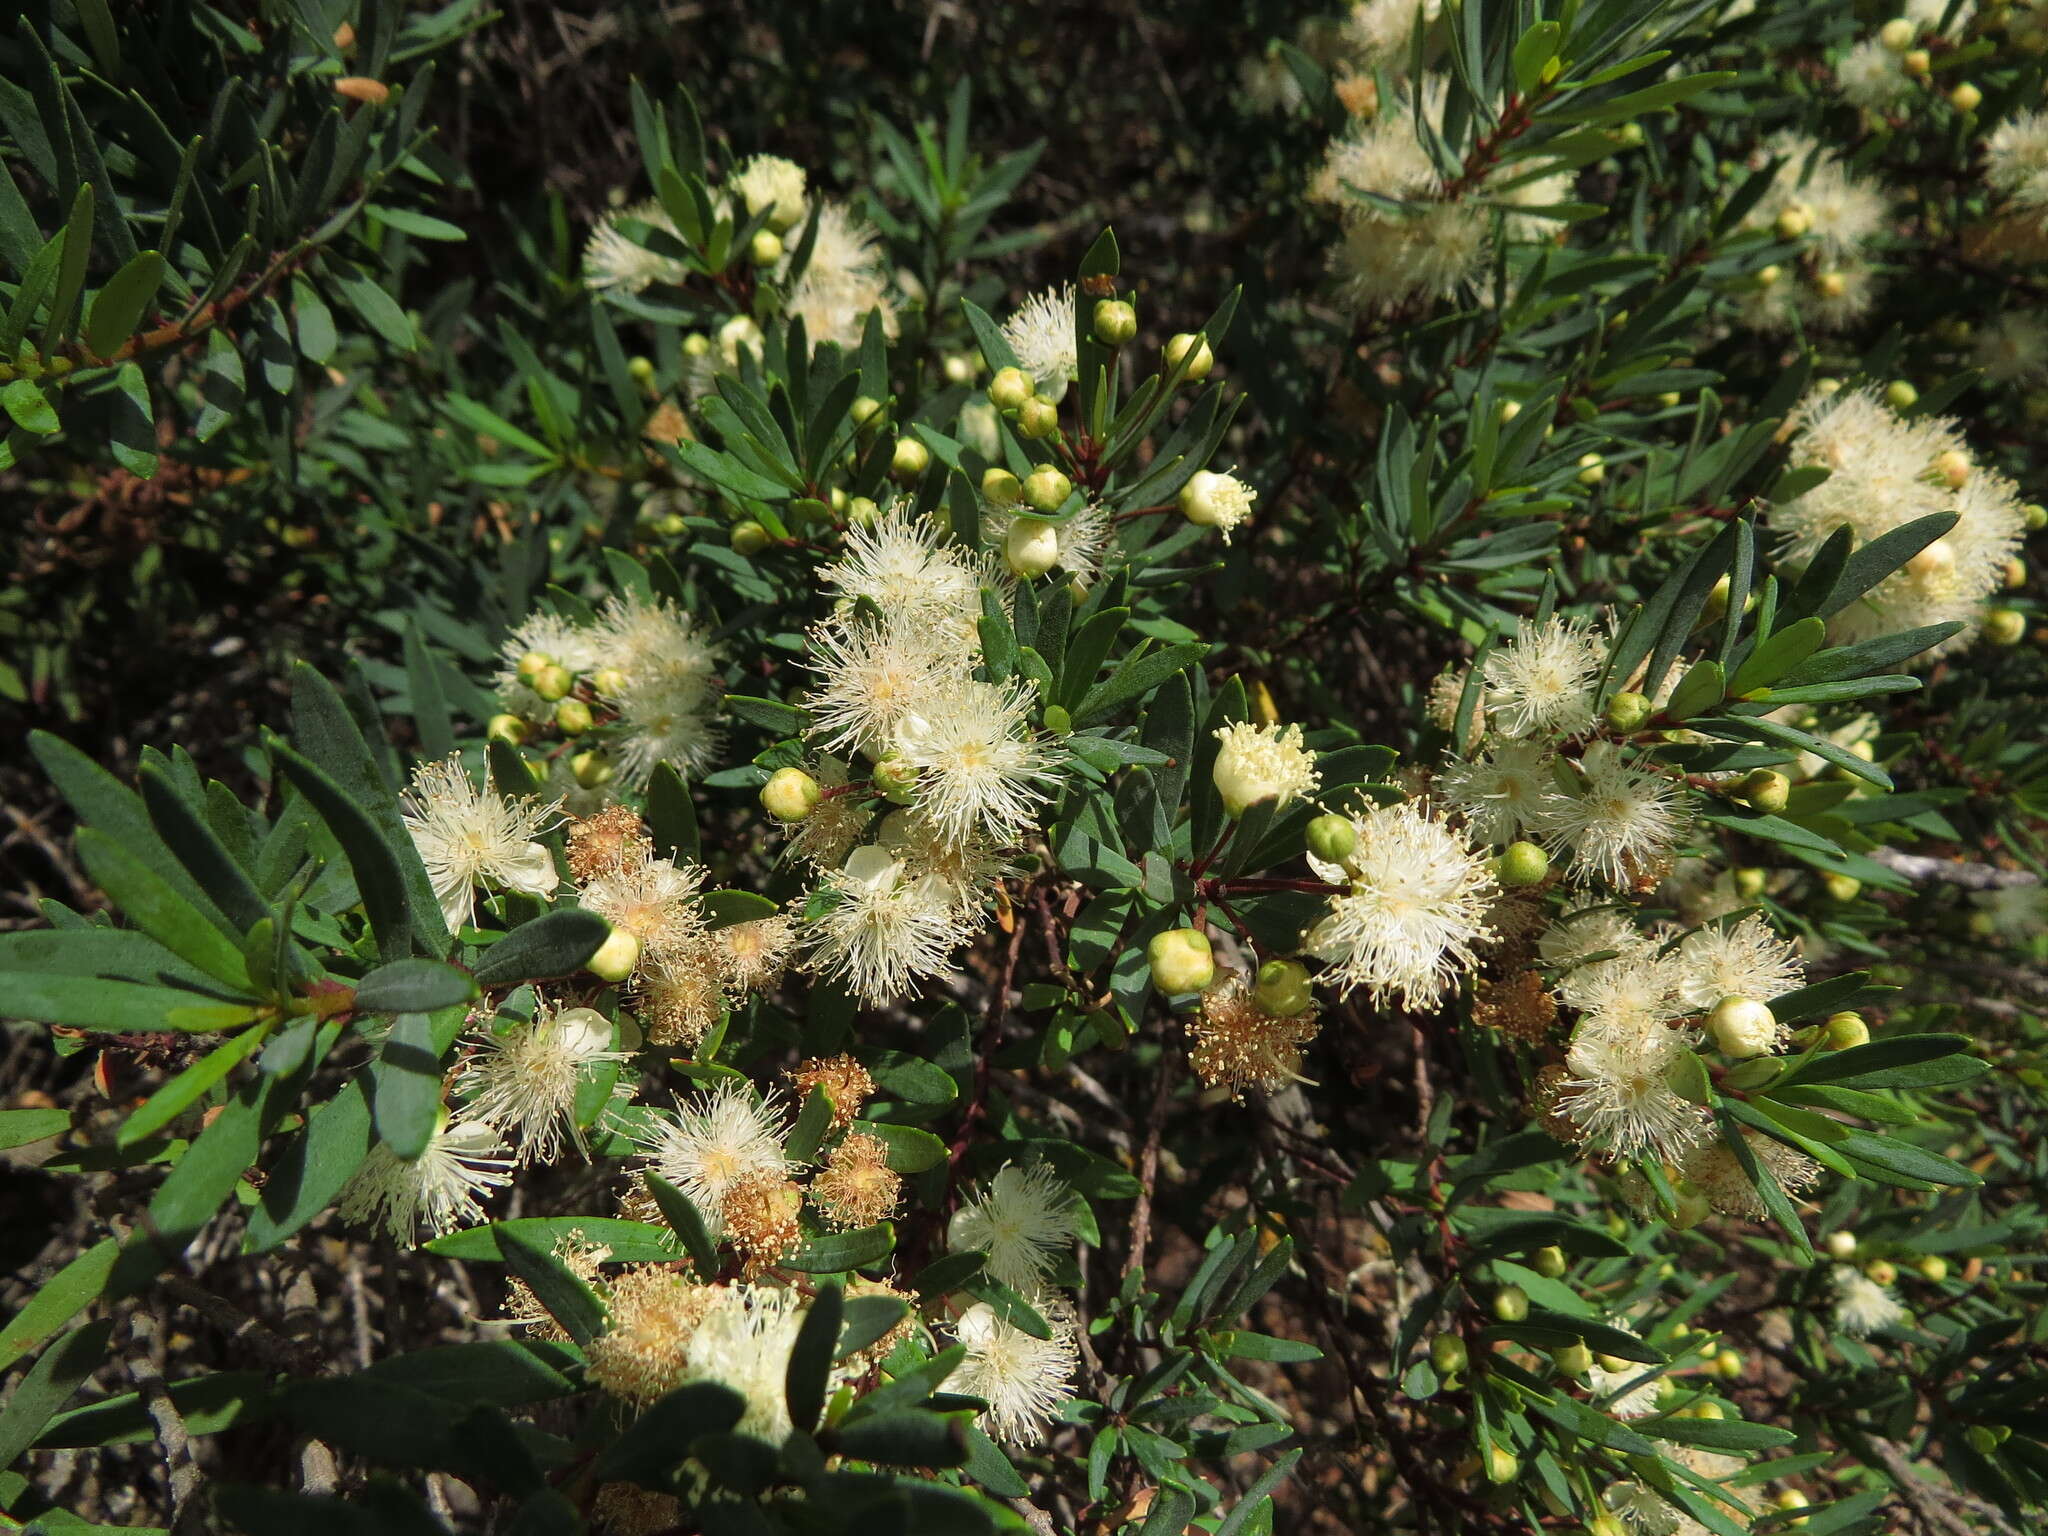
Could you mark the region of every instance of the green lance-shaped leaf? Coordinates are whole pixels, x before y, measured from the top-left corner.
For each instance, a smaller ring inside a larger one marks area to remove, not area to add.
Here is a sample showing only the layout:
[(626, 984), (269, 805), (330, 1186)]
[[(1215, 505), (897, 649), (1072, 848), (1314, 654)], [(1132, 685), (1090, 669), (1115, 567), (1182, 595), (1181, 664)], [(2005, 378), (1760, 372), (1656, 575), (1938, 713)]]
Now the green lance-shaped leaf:
[(361, 1012), (428, 1012), (465, 1003), (479, 996), (477, 980), (469, 973), (445, 962), (412, 956), (377, 968), (361, 979), (355, 987), (355, 1008)]
[(958, 1466), (966, 1460), (965, 1418), (915, 1409), (873, 1414), (839, 1428), (829, 1441), (831, 1449), (851, 1459), (886, 1465), (934, 1468)]
[(908, 1315), (908, 1304), (900, 1298), (888, 1296), (861, 1296), (844, 1302), (844, 1325), (834, 1358), (843, 1360), (874, 1345), (883, 1338)]
[(474, 979), (482, 986), (496, 989), (531, 981), (575, 974), (610, 936), (611, 926), (602, 916), (581, 908), (558, 908), (514, 929), (485, 952), (474, 969)]
[(154, 298), (163, 275), (165, 263), (161, 252), (143, 249), (111, 276), (92, 301), (84, 328), (85, 341), (95, 357), (111, 358), (136, 330)]
[(427, 1012), (399, 1012), (370, 1071), (370, 1091), (375, 1129), (380, 1140), (398, 1157), (409, 1160), (421, 1156), (432, 1137), (441, 1102), (442, 1072), (434, 1044), (433, 1018)]
[(780, 1262), (783, 1267), (809, 1273), (833, 1273), (868, 1267), (878, 1263), (895, 1249), (894, 1225), (886, 1221), (848, 1232), (814, 1234), (795, 1249), (783, 1255)]
[(819, 1287), (800, 1325), (785, 1371), (785, 1395), (792, 1423), (800, 1430), (809, 1431), (816, 1427), (824, 1406), (843, 1318), (844, 1295), (842, 1286), (829, 1282)]
[(47, 1349), (13, 1390), (0, 1417), (0, 1466), (11, 1465), (35, 1440), (44, 1427), (87, 1378), (103, 1363), (114, 1322), (103, 1318), (75, 1330)]
[(535, 1244), (508, 1223), (497, 1225), (498, 1249), (514, 1273), (530, 1287), (538, 1301), (579, 1346), (586, 1346), (607, 1328), (603, 1306), (589, 1287), (549, 1251)]
[(410, 895), (400, 863), (370, 814), (322, 769), (271, 733), (266, 742), (281, 771), (301, 792), (333, 832), (350, 862), (382, 958), (388, 962), (407, 957), (413, 950), (413, 924)]
[(268, 1036), (268, 1026), (248, 1029), (224, 1042), (164, 1085), (121, 1126), (115, 1144), (126, 1148), (159, 1132), (221, 1081)]
[(692, 1201), (661, 1175), (650, 1171), (644, 1175), (645, 1184), (662, 1214), (681, 1242), (699, 1276), (707, 1279), (717, 1273), (719, 1268), (716, 1246), (707, 1223)]
[(731, 1430), (746, 1411), (746, 1399), (723, 1384), (706, 1381), (684, 1385), (655, 1402), (601, 1453), (594, 1470), (594, 1482), (626, 1481), (659, 1489), (677, 1471), (695, 1440)]

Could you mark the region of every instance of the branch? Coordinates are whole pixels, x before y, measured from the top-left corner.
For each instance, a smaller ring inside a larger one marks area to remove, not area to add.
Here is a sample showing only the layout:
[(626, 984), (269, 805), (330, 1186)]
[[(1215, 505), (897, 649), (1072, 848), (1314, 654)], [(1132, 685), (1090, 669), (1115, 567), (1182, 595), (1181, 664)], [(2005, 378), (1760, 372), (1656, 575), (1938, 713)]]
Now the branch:
[(1897, 874), (1918, 883), (1941, 882), (1972, 890), (1992, 890), (2036, 886), (2041, 883), (2039, 877), (2027, 870), (2008, 870), (1985, 864), (1908, 854), (1883, 847), (1870, 851), (1867, 857)]

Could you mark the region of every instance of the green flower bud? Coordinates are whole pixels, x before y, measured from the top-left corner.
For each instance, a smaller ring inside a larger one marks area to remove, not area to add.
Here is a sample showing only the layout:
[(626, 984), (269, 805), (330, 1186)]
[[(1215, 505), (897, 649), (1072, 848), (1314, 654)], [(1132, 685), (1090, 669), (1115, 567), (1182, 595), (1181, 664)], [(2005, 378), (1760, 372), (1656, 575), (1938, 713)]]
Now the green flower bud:
[(1911, 383), (1903, 380), (1896, 380), (1887, 385), (1884, 394), (1885, 403), (1897, 412), (1909, 409), (1916, 404), (1919, 398), (1917, 390)]
[(637, 355), (628, 360), (628, 375), (643, 387), (651, 384), (655, 378), (656, 368), (652, 360), (644, 356)]
[(1524, 1321), (1529, 1314), (1530, 1304), (1527, 1295), (1520, 1287), (1510, 1285), (1502, 1288), (1494, 1294), (1491, 1305), (1492, 1314), (1500, 1321), (1512, 1323)]
[(1501, 886), (1508, 889), (1524, 888), (1540, 884), (1549, 874), (1549, 858), (1543, 847), (1527, 841), (1517, 841), (1510, 844), (1494, 862), (1496, 877)]
[(1563, 1373), (1574, 1377), (1583, 1377), (1589, 1373), (1594, 1363), (1592, 1351), (1582, 1341), (1554, 1348), (1550, 1352), (1552, 1360)]
[(1857, 1247), (1857, 1239), (1854, 1233), (1844, 1230), (1838, 1230), (1827, 1235), (1825, 1242), (1825, 1246), (1830, 1256), (1839, 1261), (1846, 1261), (1854, 1255)]
[(1018, 409), (1016, 424), (1020, 435), (1032, 441), (1053, 436), (1059, 429), (1057, 404), (1043, 396), (1033, 396)]
[(551, 654), (539, 651), (530, 651), (521, 656), (517, 664), (516, 670), (519, 677), (530, 684), (539, 673), (556, 665), (556, 660)]
[(2007, 608), (1987, 610), (1981, 621), (1982, 633), (1987, 642), (1995, 646), (2010, 647), (2018, 644), (2024, 639), (2026, 631), (2026, 618), (2022, 612)]
[(729, 544), (733, 551), (745, 557), (751, 557), (765, 550), (771, 542), (771, 537), (765, 527), (757, 520), (747, 519), (735, 525), (729, 534)]
[(593, 690), (602, 697), (616, 698), (628, 687), (628, 681), (625, 673), (618, 669), (609, 667), (600, 669), (591, 675), (590, 681)]
[(1270, 1015), (1283, 1018), (1296, 1017), (1308, 1009), (1313, 1001), (1309, 974), (1304, 966), (1293, 960), (1275, 959), (1262, 964), (1257, 973), (1255, 992), (1260, 1006)]
[(1789, 801), (1790, 780), (1783, 774), (1767, 768), (1758, 768), (1750, 772), (1741, 783), (1740, 794), (1754, 809), (1767, 814), (1774, 814), (1784, 811)]
[(1203, 992), (1212, 984), (1216, 972), (1212, 949), (1207, 936), (1192, 927), (1164, 931), (1151, 940), (1147, 950), (1153, 986), (1167, 997)]
[(1464, 1372), (1469, 1367), (1469, 1349), (1463, 1339), (1453, 1333), (1438, 1333), (1431, 1339), (1430, 1352), (1431, 1363), (1441, 1378)]
[(1354, 852), (1357, 842), (1356, 828), (1348, 817), (1326, 812), (1312, 819), (1306, 829), (1306, 844), (1309, 851), (1327, 863), (1340, 864)]
[(1824, 1025), (1824, 1044), (1829, 1049), (1848, 1049), (1868, 1043), (1871, 1037), (1867, 1022), (1857, 1012), (1845, 1011), (1830, 1016)]
[(574, 685), (573, 674), (558, 664), (550, 663), (529, 678), (529, 684), (542, 699), (551, 702), (565, 698)]
[(1624, 691), (1615, 693), (1608, 700), (1603, 713), (1603, 718), (1610, 729), (1621, 734), (1630, 734), (1640, 729), (1654, 711), (1651, 701), (1641, 693)]
[(1488, 1480), (1498, 1486), (1513, 1482), (1519, 1476), (1520, 1464), (1518, 1457), (1504, 1447), (1496, 1445), (1488, 1448), (1486, 1463), (1486, 1475)]
[(1795, 203), (1788, 206), (1779, 213), (1774, 223), (1775, 232), (1781, 239), (1790, 240), (1799, 238), (1807, 234), (1811, 227), (1812, 218), (1810, 210), (1804, 205)]
[(1914, 1266), (1921, 1276), (1931, 1282), (1939, 1283), (1946, 1279), (1949, 1271), (1947, 1260), (1939, 1254), (1923, 1255)]
[(1532, 1257), (1531, 1267), (1544, 1277), (1554, 1279), (1560, 1278), (1567, 1272), (1569, 1265), (1567, 1256), (1560, 1247), (1553, 1245), (1539, 1249)]
[(523, 743), (528, 736), (528, 727), (525, 721), (515, 715), (502, 713), (491, 717), (486, 732), (488, 739), (502, 742), (515, 747)]
[(986, 391), (990, 401), (999, 411), (1014, 411), (1020, 408), (1035, 395), (1033, 379), (1020, 368), (1012, 366), (998, 369)]
[(873, 499), (866, 497), (854, 497), (849, 500), (845, 513), (847, 525), (854, 527), (867, 527), (878, 521), (881, 515), (881, 509)]
[(1023, 495), (1022, 484), (1015, 475), (1005, 468), (992, 467), (984, 472), (981, 482), (981, 495), (993, 506), (1001, 508), (1014, 505)]
[(779, 236), (772, 231), (764, 228), (754, 234), (749, 245), (749, 259), (757, 267), (771, 266), (782, 258), (785, 246)]
[(1743, 1375), (1747, 1365), (1742, 1354), (1734, 1349), (1720, 1349), (1715, 1355), (1711, 1363), (1711, 1369), (1724, 1380), (1739, 1380)]
[(2022, 510), (2024, 525), (2028, 531), (2037, 531), (2048, 526), (2048, 508), (2039, 503), (2028, 503), (2023, 506)]
[(1165, 361), (1169, 371), (1180, 366), (1183, 360), (1192, 354), (1184, 377), (1187, 382), (1196, 383), (1207, 377), (1213, 365), (1213, 354), (1205, 338), (1191, 333), (1181, 333), (1171, 337), (1164, 350)]
[(1120, 347), (1134, 338), (1137, 328), (1137, 317), (1133, 305), (1126, 301), (1113, 299), (1102, 299), (1096, 303), (1093, 316), (1093, 329), (1096, 340), (1106, 347)]
[(557, 703), (554, 713), (555, 725), (567, 736), (581, 736), (594, 726), (594, 718), (588, 705), (582, 701), (571, 697), (562, 699)]
[(883, 796), (899, 806), (913, 803), (917, 781), (917, 770), (892, 751), (874, 763), (871, 775), (872, 784)]
[(895, 443), (889, 472), (892, 479), (901, 484), (910, 484), (923, 476), (930, 464), (930, 452), (922, 442), (913, 438), (902, 438)]
[(597, 750), (587, 750), (572, 757), (570, 761), (571, 770), (579, 786), (585, 789), (598, 789), (614, 777), (614, 768), (606, 754)]
[(585, 964), (585, 969), (605, 981), (620, 982), (628, 978), (636, 968), (641, 954), (641, 942), (637, 935), (625, 929), (615, 928)]
[(1043, 513), (1056, 512), (1073, 492), (1073, 483), (1063, 472), (1049, 466), (1041, 466), (1030, 474), (1023, 483), (1022, 492), (1024, 502), (1034, 510)]
[(1878, 1259), (1865, 1265), (1864, 1270), (1866, 1277), (1876, 1284), (1883, 1286), (1890, 1286), (1896, 1282), (1897, 1274), (1895, 1266), (1886, 1260)]
[(1767, 1051), (1777, 1038), (1777, 1020), (1765, 1003), (1747, 997), (1730, 996), (1722, 999), (1707, 1016), (1707, 1026), (1717, 1045), (1726, 1054), (1733, 1057), (1752, 1057)]
[(849, 409), (849, 415), (858, 428), (864, 429), (876, 424), (883, 414), (884, 408), (881, 402), (871, 397), (863, 395), (855, 398)]
[(806, 819), (822, 798), (822, 788), (812, 775), (797, 767), (784, 767), (773, 774), (759, 792), (759, 802), (769, 814), (784, 823), (797, 823)]
[(1765, 893), (1768, 872), (1758, 867), (1739, 867), (1732, 871), (1732, 881), (1737, 895), (1746, 902), (1753, 901)]
[(1824, 872), (1821, 877), (1822, 885), (1831, 899), (1839, 903), (1845, 904), (1855, 900), (1861, 892), (1861, 882), (1856, 878), (1832, 872)]
[(1003, 551), (1006, 565), (1018, 578), (1029, 579), (1044, 575), (1059, 562), (1058, 528), (1040, 518), (1021, 515), (1014, 518), (1005, 536)]

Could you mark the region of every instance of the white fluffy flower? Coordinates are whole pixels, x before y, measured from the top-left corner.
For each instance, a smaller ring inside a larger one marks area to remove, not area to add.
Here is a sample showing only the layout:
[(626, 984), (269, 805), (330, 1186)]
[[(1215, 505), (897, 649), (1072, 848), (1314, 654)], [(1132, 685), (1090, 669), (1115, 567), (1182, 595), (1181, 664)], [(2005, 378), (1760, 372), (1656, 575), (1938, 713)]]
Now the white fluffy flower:
[[(1114, 525), (1110, 512), (1102, 502), (1089, 502), (1081, 510), (1060, 522), (1047, 524), (1054, 538), (1055, 562), (1077, 588), (1085, 589), (1099, 575), (1111, 541)], [(984, 506), (981, 512), (981, 536), (990, 548), (1002, 548), (1020, 510), (1017, 506), (1002, 508)]]
[(1412, 298), (1447, 298), (1484, 267), (1490, 254), (1492, 215), (1483, 206), (1461, 200), (1430, 204), (1415, 213), (1364, 213), (1351, 220), (1330, 261), (1339, 296), (1353, 311), (1368, 312)]
[(1544, 808), (1541, 830), (1553, 853), (1569, 852), (1575, 876), (1596, 876), (1615, 887), (1630, 887), (1655, 878), (1690, 824), (1683, 792), (1670, 780), (1651, 769), (1634, 766), (1608, 744), (1597, 743), (1582, 757), (1583, 787), (1576, 795), (1558, 794)]
[(683, 1376), (686, 1382), (713, 1381), (730, 1388), (746, 1400), (745, 1411), (734, 1430), (779, 1446), (793, 1429), (787, 1406), (787, 1375), (791, 1356), (807, 1308), (802, 1296), (784, 1287), (752, 1284), (735, 1284), (721, 1288), (717, 1300), (690, 1334)]
[[(894, 336), (897, 322), (888, 289), (888, 275), (878, 235), (872, 226), (836, 201), (822, 203), (817, 228), (806, 265), (784, 298), (784, 310), (790, 317), (802, 319), (810, 342), (829, 341), (849, 350), (859, 344), (870, 312), (881, 314), (884, 334)], [(792, 250), (783, 263), (785, 273), (795, 254)]]
[(1039, 1296), (1059, 1255), (1069, 1250), (1078, 1235), (1072, 1189), (1044, 1165), (1003, 1166), (976, 1197), (961, 1206), (950, 1220), (947, 1239), (949, 1250), (984, 1249), (986, 1274), (1028, 1298)]
[(1985, 140), (1985, 176), (1990, 185), (2007, 196), (2016, 208), (2035, 211), (2048, 204), (2048, 113), (2031, 110), (2013, 115)]
[(1962, 445), (1951, 424), (1937, 418), (1902, 419), (1882, 403), (1873, 387), (1824, 392), (1811, 391), (1790, 418), (1796, 429), (1787, 449), (1791, 466), (1826, 468), (1830, 478), (1785, 503), (1767, 507), (1765, 517), (1771, 529), (1789, 537), (1784, 557), (1795, 562), (1809, 562), (1838, 528), (1847, 527), (1860, 544), (1914, 520), (1945, 510), (1950, 494), (1926, 473), (1937, 454)]
[(840, 559), (818, 572), (820, 583), (848, 599), (869, 599), (886, 615), (900, 615), (914, 623), (940, 626), (956, 633), (963, 646), (976, 645), (982, 588), (995, 580), (989, 562), (958, 547), (941, 543), (942, 533), (932, 520), (918, 515), (908, 501), (899, 501), (870, 524), (847, 529)]
[(532, 652), (547, 656), (572, 674), (590, 671), (600, 665), (595, 631), (559, 615), (542, 611), (528, 616), (509, 636), (501, 648), (502, 665), (496, 679), (501, 706), (507, 711), (536, 722), (551, 719), (554, 703), (542, 699), (517, 672), (520, 660)]
[(450, 933), (459, 933), (473, 915), (475, 886), (481, 883), (542, 897), (556, 889), (558, 877), (551, 851), (535, 839), (556, 823), (561, 806), (531, 797), (514, 800), (475, 788), (457, 757), (418, 766), (401, 800), (402, 820), (424, 867)]
[(1834, 1325), (1850, 1337), (1863, 1338), (1892, 1326), (1906, 1317), (1905, 1308), (1894, 1293), (1852, 1266), (1836, 1265), (1830, 1274), (1837, 1299), (1833, 1315)]
[(1474, 841), (1497, 845), (1512, 841), (1538, 822), (1540, 810), (1556, 790), (1552, 774), (1552, 754), (1541, 742), (1512, 740), (1498, 744), (1478, 759), (1452, 761), (1438, 775), (1436, 785), (1445, 800), (1463, 815)]
[(1874, 38), (1853, 46), (1835, 65), (1836, 82), (1844, 97), (1857, 106), (1880, 112), (1898, 103), (1914, 89), (1913, 81), (1905, 72), (1900, 56)]
[(1747, 997), (1767, 1003), (1802, 985), (1803, 967), (1792, 943), (1775, 934), (1762, 916), (1753, 912), (1734, 924), (1703, 927), (1685, 937), (1678, 951), (1680, 997), (1694, 1009), (1708, 1009), (1729, 996)]
[(762, 1099), (747, 1082), (729, 1079), (676, 1104), (673, 1116), (653, 1115), (646, 1136), (647, 1166), (689, 1198), (714, 1232), (720, 1228), (720, 1207), (727, 1192), (740, 1183), (754, 1179), (783, 1180), (790, 1170), (783, 1149), (784, 1126), (781, 1101), (773, 1092)]
[(1582, 1010), (1574, 1041), (1655, 1042), (1670, 1034), (1670, 1025), (1690, 1010), (1677, 990), (1682, 972), (1674, 957), (1654, 954), (1646, 943), (1632, 953), (1608, 962), (1585, 966), (1569, 974), (1559, 989), (1570, 1005)]
[(1482, 667), (1489, 727), (1513, 738), (1539, 734), (1570, 737), (1588, 728), (1594, 720), (1593, 691), (1606, 656), (1606, 644), (1585, 620), (1565, 620), (1554, 616), (1540, 625), (1527, 618), (1520, 620), (1513, 638), (1489, 652)]
[(903, 762), (918, 773), (917, 802), (933, 825), (949, 837), (963, 840), (979, 830), (999, 845), (1018, 841), (1055, 780), (1052, 754), (1031, 728), (1030, 717), (1038, 699), (1034, 688), (1020, 679), (1003, 685), (966, 678), (914, 704), (898, 723), (893, 742)]
[(1075, 313), (1076, 295), (1071, 284), (1029, 296), (1002, 326), (1002, 334), (1022, 369), (1033, 378), (1036, 389), (1056, 401), (1062, 397), (1069, 382), (1079, 376)]
[(1882, 232), (1889, 212), (1889, 201), (1877, 184), (1850, 171), (1839, 158), (1811, 137), (1787, 132), (1770, 139), (1765, 152), (1781, 161), (1772, 186), (1743, 222), (1747, 228), (1769, 228), (1789, 212), (1803, 215), (1807, 234), (1826, 258), (1839, 262)]
[(1184, 517), (1194, 525), (1219, 529), (1226, 545), (1231, 541), (1231, 532), (1251, 516), (1257, 492), (1235, 476), (1202, 470), (1190, 477), (1179, 494), (1178, 505)]
[(354, 1224), (378, 1220), (395, 1241), (410, 1248), (419, 1241), (422, 1228), (429, 1239), (484, 1220), (485, 1213), (478, 1196), (511, 1183), (512, 1155), (493, 1126), (476, 1121), (459, 1121), (438, 1128), (417, 1160), (401, 1159), (379, 1140), (339, 1196), (337, 1209), (343, 1220)]
[(759, 153), (746, 161), (729, 178), (729, 187), (740, 196), (750, 215), (767, 211), (769, 227), (779, 232), (792, 228), (805, 216), (806, 172), (788, 159)]
[(916, 978), (943, 973), (953, 950), (972, 930), (961, 912), (954, 892), (942, 879), (915, 871), (890, 850), (871, 845), (855, 849), (842, 869), (828, 873), (819, 889), (826, 907), (806, 925), (804, 936), (810, 947), (806, 968), (841, 980), (872, 1007), (902, 996)]
[(978, 1420), (991, 1437), (1019, 1447), (1038, 1437), (1074, 1393), (1072, 1379), (1078, 1356), (1076, 1324), (1064, 1313), (1042, 1307), (1052, 1337), (1041, 1340), (999, 1317), (987, 1303), (970, 1307), (952, 1326), (967, 1353), (943, 1385), (947, 1391), (980, 1398), (989, 1405)]
[(1300, 725), (1259, 725), (1248, 722), (1235, 722), (1213, 732), (1220, 745), (1213, 766), (1213, 780), (1229, 815), (1236, 818), (1252, 805), (1271, 800), (1278, 810), (1297, 797), (1313, 792), (1320, 782), (1314, 756), (1304, 747)]
[(516, 1148), (521, 1163), (549, 1162), (559, 1155), (565, 1138), (581, 1149), (585, 1143), (575, 1115), (576, 1097), (587, 1068), (627, 1059), (625, 1053), (611, 1050), (612, 1026), (604, 1016), (591, 1008), (556, 1009), (540, 1003), (531, 1021), (515, 1021), (500, 1035), (486, 1018), (471, 1033), (475, 1049), (460, 1068), (456, 1081), (466, 1098), (468, 1115), (493, 1127)]
[(1341, 36), (1344, 43), (1364, 65), (1382, 65), (1398, 73), (1407, 68), (1416, 30), (1434, 23), (1442, 12), (1443, 0), (1356, 0), (1343, 20)]
[(1557, 1109), (1587, 1137), (1617, 1157), (1652, 1156), (1675, 1162), (1706, 1134), (1709, 1122), (1702, 1107), (1678, 1095), (1667, 1085), (1666, 1074), (1680, 1052), (1690, 1049), (1678, 1032), (1658, 1031), (1637, 1035), (1580, 1032), (1566, 1058), (1567, 1079), (1557, 1100)]
[(1971, 352), (1971, 362), (1983, 371), (1987, 381), (1996, 384), (2034, 384), (2048, 377), (2048, 320), (2039, 311), (2013, 310), (1986, 316), (1974, 339)]
[(1320, 874), (1349, 888), (1332, 899), (1330, 911), (1307, 936), (1306, 949), (1333, 966), (1332, 978), (1344, 993), (1363, 986), (1376, 1005), (1391, 1000), (1408, 1009), (1430, 1008), (1475, 962), (1475, 947), (1492, 935), (1485, 914), (1499, 891), (1485, 857), (1456, 832), (1414, 802), (1370, 808), (1352, 816), (1357, 845), (1340, 868), (1311, 859)]
[(591, 289), (638, 293), (656, 283), (676, 285), (686, 282), (691, 269), (682, 260), (651, 250), (627, 231), (634, 223), (680, 240), (675, 224), (658, 202), (649, 200), (606, 215), (593, 229), (583, 255), (583, 281)]
[(907, 714), (967, 677), (973, 660), (953, 627), (921, 624), (902, 615), (887, 616), (882, 623), (821, 624), (809, 634), (810, 665), (820, 679), (806, 697), (814, 733), (828, 750), (888, 749)]
[(645, 845), (619, 867), (585, 882), (580, 892), (581, 904), (639, 940), (643, 960), (649, 964), (673, 959), (701, 939), (705, 928), (694, 901), (706, 875), (701, 867), (654, 856)]

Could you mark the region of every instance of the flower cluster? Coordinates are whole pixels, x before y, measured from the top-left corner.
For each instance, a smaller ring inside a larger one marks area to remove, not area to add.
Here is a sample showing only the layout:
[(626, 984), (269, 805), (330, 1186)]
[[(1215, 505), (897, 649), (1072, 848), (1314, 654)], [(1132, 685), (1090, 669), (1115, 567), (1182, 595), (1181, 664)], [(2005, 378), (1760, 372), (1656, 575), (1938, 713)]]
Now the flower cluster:
[(1738, 306), (1738, 317), (1749, 328), (1770, 333), (1790, 331), (1796, 324), (1817, 331), (1841, 330), (1865, 313), (1873, 300), (1875, 276), (1868, 251), (1884, 232), (1889, 214), (1889, 198), (1876, 182), (1849, 169), (1839, 157), (1805, 135), (1786, 133), (1774, 137), (1761, 152), (1779, 163), (1770, 189), (1745, 218), (1745, 228), (1768, 230), (1776, 239), (1800, 242), (1803, 255), (1790, 274), (1773, 263), (1754, 275)]

